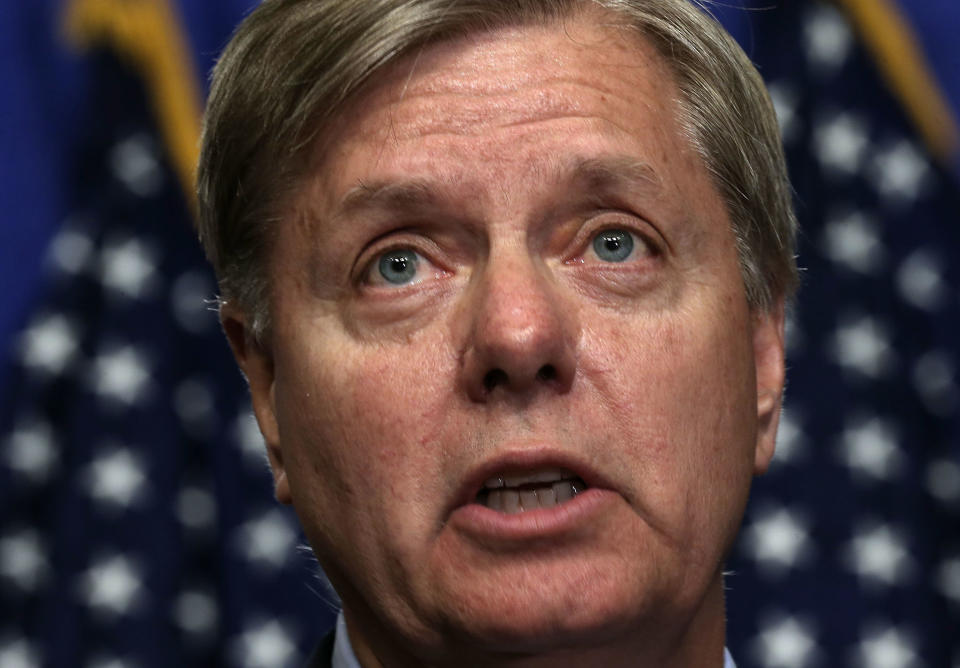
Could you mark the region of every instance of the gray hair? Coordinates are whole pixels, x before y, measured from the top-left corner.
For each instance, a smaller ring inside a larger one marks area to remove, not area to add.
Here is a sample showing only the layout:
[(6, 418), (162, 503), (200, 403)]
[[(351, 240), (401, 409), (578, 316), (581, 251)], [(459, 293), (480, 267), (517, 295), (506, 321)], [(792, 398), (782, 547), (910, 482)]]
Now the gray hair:
[(597, 7), (650, 41), (669, 66), (680, 92), (680, 121), (690, 143), (702, 158), (727, 208), (733, 227), (747, 300), (753, 309), (767, 310), (781, 298), (790, 299), (797, 285), (795, 254), (796, 221), (775, 112), (759, 74), (737, 44), (711, 16), (688, 0), (265, 0), (237, 29), (213, 71), (198, 170), (199, 236), (219, 279), (222, 298), (238, 303), (254, 336), (259, 339), (269, 330), (269, 289), (268, 260), (283, 204), (310, 169), (310, 149), (347, 102), (376, 72), (419, 47), (468, 34), (502, 27), (549, 23)]

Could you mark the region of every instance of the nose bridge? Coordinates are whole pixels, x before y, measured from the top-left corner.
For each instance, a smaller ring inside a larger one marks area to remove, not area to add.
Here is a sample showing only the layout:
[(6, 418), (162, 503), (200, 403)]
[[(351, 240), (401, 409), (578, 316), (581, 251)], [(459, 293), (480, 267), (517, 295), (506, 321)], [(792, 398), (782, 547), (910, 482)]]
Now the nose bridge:
[(540, 266), (525, 253), (512, 251), (492, 258), (482, 279), (480, 291), (481, 307), (484, 317), (477, 325), (485, 330), (483, 334), (495, 345), (521, 349), (535, 343), (534, 339), (548, 336), (556, 325), (557, 310), (561, 308), (558, 295)]
[(472, 315), (463, 368), (469, 394), (474, 400), (485, 401), (498, 392), (523, 392), (535, 387), (549, 387), (561, 392), (569, 389), (575, 374), (575, 355), (579, 329), (574, 311), (543, 263), (526, 245), (514, 243), (491, 247), (489, 256), (474, 285), (470, 308)]

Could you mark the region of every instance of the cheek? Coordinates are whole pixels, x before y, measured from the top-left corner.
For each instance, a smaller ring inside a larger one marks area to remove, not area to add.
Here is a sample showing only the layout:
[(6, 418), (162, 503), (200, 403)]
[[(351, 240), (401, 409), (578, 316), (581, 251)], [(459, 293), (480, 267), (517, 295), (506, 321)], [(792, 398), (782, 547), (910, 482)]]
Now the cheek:
[(414, 494), (426, 494), (435, 477), (430, 475), (431, 466), (436, 466), (435, 435), (442, 427), (449, 390), (445, 384), (451, 375), (435, 352), (442, 349), (437, 341), (420, 340), (388, 345), (364, 345), (349, 341), (338, 345), (327, 338), (322, 345), (302, 348), (277, 362), (276, 402), (285, 462), (298, 509), (336, 509), (324, 513), (323, 524), (340, 521), (346, 515), (368, 512), (370, 508), (399, 507)]
[(754, 380), (751, 353), (745, 327), (736, 317), (719, 318), (701, 309), (697, 312), (642, 315), (632, 322), (612, 321), (605, 327), (587, 332), (586, 349), (598, 351), (590, 356), (588, 375), (595, 379), (593, 387), (614, 418), (602, 426), (609, 438), (624, 443), (615, 465), (633, 475), (637, 483), (625, 483), (635, 496), (633, 502), (665, 531), (685, 542), (695, 540), (694, 534), (721, 520), (740, 499), (729, 498), (729, 490), (741, 490), (751, 475), (756, 412), (751, 390)]

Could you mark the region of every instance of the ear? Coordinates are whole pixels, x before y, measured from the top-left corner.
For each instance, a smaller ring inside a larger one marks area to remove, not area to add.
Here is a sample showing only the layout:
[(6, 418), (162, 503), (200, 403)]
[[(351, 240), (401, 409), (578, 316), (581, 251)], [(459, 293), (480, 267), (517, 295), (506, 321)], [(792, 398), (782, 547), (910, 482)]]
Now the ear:
[(248, 324), (249, 320), (245, 314), (229, 302), (223, 302), (220, 308), (220, 318), (222, 326), (237, 362), (248, 382), (254, 413), (266, 444), (268, 460), (273, 474), (276, 499), (281, 503), (290, 504), (292, 500), (284, 466), (275, 407), (275, 378), (273, 357), (268, 345), (255, 339)]
[(767, 310), (757, 310), (753, 315), (753, 343), (756, 372), (758, 427), (754, 467), (754, 474), (759, 475), (766, 471), (774, 454), (776, 437), (785, 383), (785, 363), (784, 304), (782, 299)]

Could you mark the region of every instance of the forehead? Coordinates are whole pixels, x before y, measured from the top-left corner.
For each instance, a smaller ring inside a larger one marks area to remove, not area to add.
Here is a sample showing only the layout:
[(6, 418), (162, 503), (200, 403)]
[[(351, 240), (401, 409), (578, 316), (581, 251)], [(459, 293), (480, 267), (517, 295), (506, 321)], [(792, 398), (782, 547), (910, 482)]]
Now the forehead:
[[(643, 78), (657, 86), (673, 86), (665, 64), (643, 38), (622, 27), (599, 25), (595, 19), (583, 17), (550, 24), (503, 28), (429, 46), (400, 61), (381, 74), (361, 104), (389, 111), (404, 132), (397, 138), (440, 131), (467, 134), (481, 134), (493, 127), (558, 116), (592, 113), (591, 102), (623, 95), (623, 83), (634, 78), (630, 73), (643, 72)], [(403, 81), (399, 91), (394, 84)], [(642, 103), (642, 95), (633, 99)]]
[(593, 12), (551, 23), (500, 28), (426, 46), (379, 71), (326, 129), (318, 145), (312, 171), (315, 180), (308, 197), (315, 205), (321, 201), (328, 214), (359, 188), (425, 177), (425, 190), (438, 183), (457, 190), (460, 197), (489, 197), (492, 190), (513, 194), (563, 179), (563, 173), (586, 163), (603, 166), (630, 165), (624, 174), (641, 173), (664, 186), (662, 195), (679, 200), (689, 197), (689, 189), (715, 192), (700, 159), (681, 127), (679, 94), (669, 67), (649, 41), (612, 14)]

